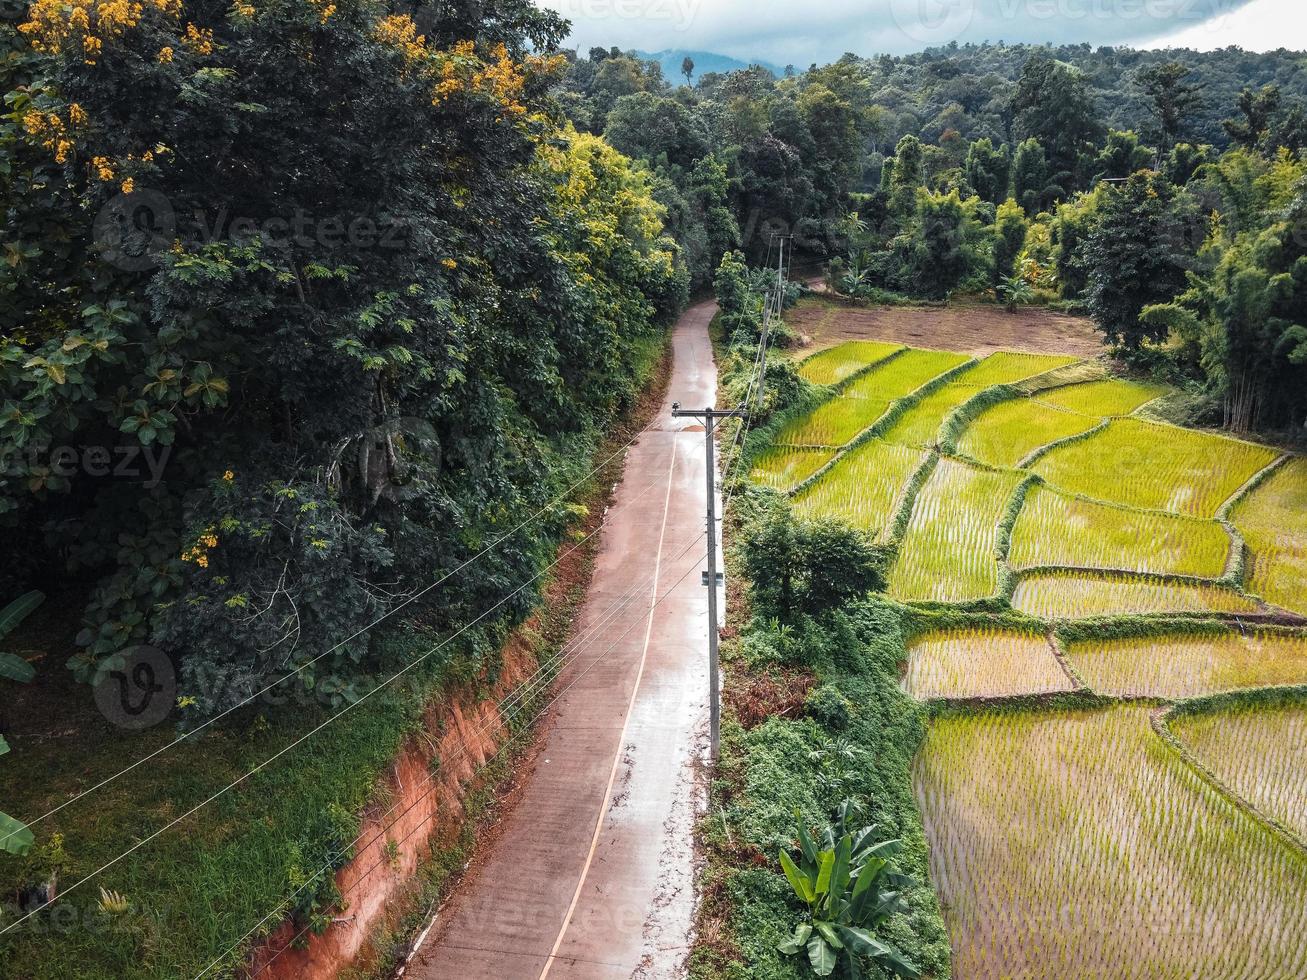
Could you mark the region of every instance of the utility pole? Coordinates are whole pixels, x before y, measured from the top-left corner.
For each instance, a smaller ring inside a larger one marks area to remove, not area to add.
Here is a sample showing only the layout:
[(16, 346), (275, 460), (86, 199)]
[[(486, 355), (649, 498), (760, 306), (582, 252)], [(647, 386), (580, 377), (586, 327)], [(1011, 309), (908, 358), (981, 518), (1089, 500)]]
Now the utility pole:
[(724, 581), (724, 576), (717, 571), (717, 531), (714, 435), (716, 421), (741, 416), (744, 410), (718, 411), (711, 407), (700, 410), (681, 409), (679, 403), (674, 403), (672, 409), (673, 418), (694, 418), (703, 420), (705, 433), (707, 505), (707, 569), (701, 580), (708, 589), (708, 631), (710, 690), (710, 757), (715, 762), (719, 755), (720, 709), (719, 630), (718, 623), (717, 590)]
[(771, 323), (773, 317), (779, 318), (784, 308), (785, 287), (784, 260), (784, 243), (793, 236), (780, 236), (776, 287), (765, 294), (763, 317), (760, 340), (759, 365), (759, 373), (754, 400), (754, 413), (761, 412), (765, 390), (766, 352), (768, 348)]

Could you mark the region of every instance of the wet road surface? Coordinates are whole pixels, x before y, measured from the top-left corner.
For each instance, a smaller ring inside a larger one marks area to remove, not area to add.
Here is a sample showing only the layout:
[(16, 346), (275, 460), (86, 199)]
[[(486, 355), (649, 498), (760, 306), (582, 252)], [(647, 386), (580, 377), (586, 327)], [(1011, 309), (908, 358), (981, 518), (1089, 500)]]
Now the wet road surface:
[(631, 448), (604, 529), (589, 595), (578, 619), (577, 640), (554, 690), (562, 692), (548, 718), (537, 764), (494, 845), (474, 859), (468, 874), (434, 922), (405, 973), (422, 980), (578, 980), (582, 978), (670, 978), (683, 976), (694, 915), (694, 859), (691, 833), (703, 799), (696, 770), (707, 754), (707, 597), (699, 576), (704, 565), (705, 461), (703, 429), (691, 419), (671, 419), (671, 401), (696, 408), (714, 404), (716, 377), (707, 330), (716, 306), (706, 303), (689, 308), (673, 330), (674, 361), (667, 399), (656, 418)]

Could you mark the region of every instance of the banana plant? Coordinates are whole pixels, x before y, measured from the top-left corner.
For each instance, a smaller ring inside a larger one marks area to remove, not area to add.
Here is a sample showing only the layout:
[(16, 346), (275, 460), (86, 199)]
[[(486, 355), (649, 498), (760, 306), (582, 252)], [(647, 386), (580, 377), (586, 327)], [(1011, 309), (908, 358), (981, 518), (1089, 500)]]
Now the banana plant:
[[(34, 842), (34, 836), (28, 826), (0, 811), (0, 851), (20, 855), (27, 854)], [(0, 609), (0, 638), (4, 637), (44, 601), (45, 596), (36, 590), (22, 596)], [(22, 658), (8, 652), (0, 651), (0, 677), (27, 684), (34, 676), (35, 669)], [(10, 749), (5, 739), (0, 735), (0, 756), (7, 754)]]
[(875, 938), (872, 932), (901, 907), (901, 889), (912, 880), (894, 871), (891, 860), (901, 847), (900, 840), (874, 841), (875, 826), (848, 829), (856, 807), (847, 800), (838, 809), (836, 820), (825, 829), (819, 847), (796, 809), (799, 847), (796, 859), (782, 849), (779, 863), (796, 895), (808, 907), (804, 919), (796, 925), (793, 935), (776, 948), (785, 955), (796, 955), (805, 950), (814, 975), (828, 977), (840, 966), (845, 980), (862, 980), (867, 959), (897, 977), (918, 978), (921, 972), (890, 946)]
[[(26, 825), (0, 811), (0, 850), (20, 856), (27, 854), (34, 842), (34, 836), (32, 832)], [(6, 740), (0, 735), (0, 756), (7, 754), (10, 750)]]
[[(0, 639), (8, 634), (43, 602), (45, 598), (44, 594), (38, 591), (31, 591), (11, 602), (0, 610)], [(0, 651), (0, 678), (5, 678), (26, 684), (34, 677), (35, 671), (31, 664), (15, 654)]]

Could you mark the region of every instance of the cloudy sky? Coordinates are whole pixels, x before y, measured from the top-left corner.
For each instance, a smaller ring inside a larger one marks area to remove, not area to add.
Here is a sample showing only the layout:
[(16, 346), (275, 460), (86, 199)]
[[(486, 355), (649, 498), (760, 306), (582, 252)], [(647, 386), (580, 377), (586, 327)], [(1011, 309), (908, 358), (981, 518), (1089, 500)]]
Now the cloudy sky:
[(806, 3), (789, 0), (538, 0), (569, 18), (574, 23), (571, 43), (583, 48), (598, 45), (654, 51), (672, 48), (709, 51), (748, 60), (757, 59), (800, 66), (833, 60), (848, 50), (864, 55), (908, 52), (951, 41), (1012, 41), (1130, 45), (1137, 47), (1186, 46), (1207, 49), (1236, 44), (1253, 51), (1284, 47), (1307, 48), (1307, 9), (1302, 0), (810, 0)]

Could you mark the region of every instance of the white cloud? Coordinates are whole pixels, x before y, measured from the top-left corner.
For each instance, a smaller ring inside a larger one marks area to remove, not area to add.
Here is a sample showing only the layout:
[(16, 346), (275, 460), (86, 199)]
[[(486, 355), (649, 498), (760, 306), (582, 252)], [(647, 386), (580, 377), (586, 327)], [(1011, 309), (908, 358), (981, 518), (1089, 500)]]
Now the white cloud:
[(1181, 47), (1207, 51), (1234, 45), (1253, 52), (1273, 51), (1282, 47), (1301, 48), (1307, 45), (1307, 11), (1300, 0), (1252, 0), (1247, 5), (1235, 11), (1218, 15), (1206, 21), (1165, 35), (1145, 45), (1151, 48)]
[[(671, 48), (711, 51), (743, 59), (758, 58), (782, 65), (832, 61), (848, 50), (862, 55), (909, 52), (950, 42), (1010, 41), (1139, 45), (1160, 36), (1196, 28), (1217, 14), (1232, 22), (1244, 20), (1242, 6), (1249, 0), (832, 0), (801, 5), (790, 0), (539, 0), (574, 22), (571, 43), (583, 49), (595, 45), (656, 51)], [(1303, 0), (1254, 0), (1254, 5), (1273, 4), (1301, 24), (1303, 15), (1294, 8)], [(1286, 37), (1285, 14), (1280, 14), (1280, 33)]]

